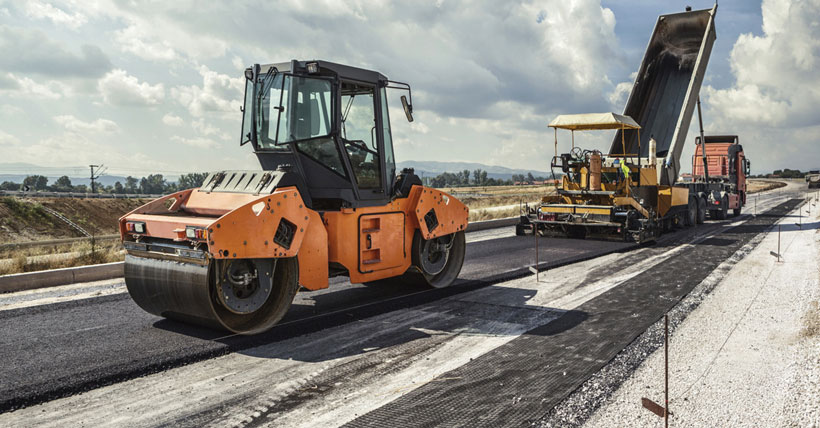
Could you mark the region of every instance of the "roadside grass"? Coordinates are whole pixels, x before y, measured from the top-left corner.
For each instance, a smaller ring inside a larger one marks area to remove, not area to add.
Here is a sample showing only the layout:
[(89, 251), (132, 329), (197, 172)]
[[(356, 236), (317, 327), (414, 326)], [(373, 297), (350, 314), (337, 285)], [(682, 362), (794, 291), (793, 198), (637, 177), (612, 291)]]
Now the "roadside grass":
[(0, 275), (40, 271), (45, 270), (114, 262), (124, 260), (124, 253), (120, 241), (110, 241), (96, 244), (93, 249), (90, 242), (77, 243), (70, 246), (67, 251), (60, 252), (50, 251), (39, 253), (37, 248), (31, 248), (7, 252), (4, 257), (4, 263), (0, 264)]
[(49, 224), (54, 224), (54, 218), (47, 212), (40, 203), (24, 201), (13, 197), (1, 197), (0, 201), (10, 212), (11, 214), (30, 221), (43, 222)]
[(500, 186), (479, 186), (457, 187), (451, 187), (440, 188), (438, 189), (452, 194), (479, 193), (483, 195), (492, 196), (515, 195), (541, 193), (555, 188), (555, 186), (551, 184), (549, 185), (534, 185)]
[(477, 211), (470, 211), (469, 216), (469, 222), (488, 220), (498, 219), (502, 218), (517, 217), (519, 214), (519, 210), (516, 206), (516, 208), (512, 208), (500, 210), (485, 211), (481, 210)]
[(547, 186), (488, 186), (484, 187), (478, 186), (470, 187), (448, 188), (443, 188), (439, 189), (455, 196), (471, 210), (475, 210), (510, 205), (515, 205), (528, 202), (539, 201), (542, 197), (554, 194), (556, 190), (552, 184)]
[(747, 193), (757, 193), (778, 188), (784, 187), (788, 184), (784, 182), (778, 182), (765, 180), (761, 180), (749, 179), (747, 183)]
[[(44, 245), (40, 245), (24, 248), (14, 248), (0, 249), (0, 260), (5, 259), (14, 258), (21, 255), (26, 257), (65, 253), (80, 252), (87, 251), (90, 247), (90, 241), (78, 241), (78, 242)], [(95, 247), (100, 248), (119, 242), (119, 237), (112, 239), (97, 239)]]

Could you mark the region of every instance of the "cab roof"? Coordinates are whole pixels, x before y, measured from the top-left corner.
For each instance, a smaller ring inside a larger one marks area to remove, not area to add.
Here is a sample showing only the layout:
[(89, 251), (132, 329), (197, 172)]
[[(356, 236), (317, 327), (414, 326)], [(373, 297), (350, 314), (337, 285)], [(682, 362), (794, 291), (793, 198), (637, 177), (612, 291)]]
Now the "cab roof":
[(271, 66), (275, 66), (280, 72), (306, 72), (306, 64), (316, 62), (319, 66), (319, 75), (336, 74), (340, 79), (374, 83), (383, 82), (389, 79), (379, 72), (351, 66), (331, 62), (322, 60), (307, 60), (303, 61), (295, 60), (288, 62), (261, 65), (261, 74), (266, 73)]

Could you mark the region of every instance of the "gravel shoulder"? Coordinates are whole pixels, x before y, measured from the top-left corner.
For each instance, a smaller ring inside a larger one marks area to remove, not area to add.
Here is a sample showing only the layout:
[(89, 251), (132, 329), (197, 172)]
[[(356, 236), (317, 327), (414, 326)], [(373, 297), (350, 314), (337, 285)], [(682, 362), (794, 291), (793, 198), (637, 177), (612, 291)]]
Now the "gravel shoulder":
[[(670, 313), (670, 352), (669, 371), (671, 424), (682, 426), (820, 426), (820, 337), (817, 333), (820, 320), (817, 307), (820, 296), (820, 280), (817, 263), (820, 245), (817, 212), (820, 208), (814, 205), (811, 220), (802, 219), (803, 227), (799, 229), (797, 216), (782, 220), (781, 249), (782, 259), (779, 263), (769, 252), (777, 250), (778, 229), (767, 233), (758, 246), (735, 265), (722, 281), (710, 287), (707, 280)], [(662, 426), (663, 420), (641, 407), (641, 397), (663, 403), (663, 365), (662, 332), (658, 323), (618, 356), (611, 365), (621, 366), (621, 373), (609, 373), (625, 379), (615, 391), (606, 391), (605, 379), (593, 377), (545, 422), (544, 426), (577, 425), (584, 420), (584, 409), (597, 408), (583, 426), (592, 427), (631, 426)], [(687, 317), (684, 308), (694, 304), (698, 306)], [(630, 360), (634, 370), (630, 375)]]

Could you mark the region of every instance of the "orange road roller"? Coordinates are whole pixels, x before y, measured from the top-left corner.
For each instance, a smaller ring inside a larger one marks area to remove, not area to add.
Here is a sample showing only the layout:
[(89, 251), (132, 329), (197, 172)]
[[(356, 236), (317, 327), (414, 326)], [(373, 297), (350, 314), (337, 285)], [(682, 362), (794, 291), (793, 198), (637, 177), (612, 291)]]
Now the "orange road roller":
[(396, 173), (387, 99), (387, 89), (406, 91), (401, 100), (407, 120), (412, 121), (412, 96), (409, 84), (392, 81), (378, 72), (322, 61), (295, 61), (250, 67), (245, 72), (246, 84), (240, 145), (251, 144), (262, 170), (210, 172), (200, 188), (185, 190), (159, 198), (125, 215), (118, 221), (125, 251), (125, 281), (131, 297), (141, 308), (155, 315), (244, 334), (256, 334), (270, 329), (284, 316), (300, 286), (312, 291), (328, 287), (328, 278), (347, 275), (352, 283), (372, 283), (394, 277), (432, 287), (447, 287), (455, 281), (463, 265), (468, 209), (463, 203), (442, 191), (424, 187), (411, 168)]

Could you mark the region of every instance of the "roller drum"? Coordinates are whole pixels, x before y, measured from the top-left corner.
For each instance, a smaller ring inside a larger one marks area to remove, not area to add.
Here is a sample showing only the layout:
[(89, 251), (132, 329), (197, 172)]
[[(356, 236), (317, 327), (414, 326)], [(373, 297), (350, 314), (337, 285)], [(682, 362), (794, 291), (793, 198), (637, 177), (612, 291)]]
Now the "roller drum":
[[(229, 265), (222, 269), (212, 261), (205, 265), (189, 262), (138, 256), (127, 254), (125, 262), (125, 279), (127, 288), (133, 300), (144, 310), (155, 315), (185, 322), (197, 324), (212, 328), (218, 328), (241, 334), (256, 334), (270, 329), (285, 315), (298, 289), (298, 262), (295, 257), (279, 259), (249, 259), (239, 261), (244, 264), (250, 262), (255, 267), (253, 276), (258, 283), (251, 294), (243, 296), (234, 293), (233, 288), (223, 286), (225, 274), (232, 272)], [(225, 300), (242, 298), (256, 306), (232, 303), (226, 306)], [(259, 302), (257, 293), (263, 293), (264, 300)], [(216, 282), (220, 284), (219, 288), (215, 287)], [(250, 309), (242, 313), (243, 308)]]
[(211, 301), (210, 292), (209, 265), (200, 265), (193, 263), (134, 256), (126, 255), (124, 268), (125, 280), (128, 291), (133, 300), (145, 311), (158, 316), (203, 325), (214, 328), (224, 328), (218, 321)]

